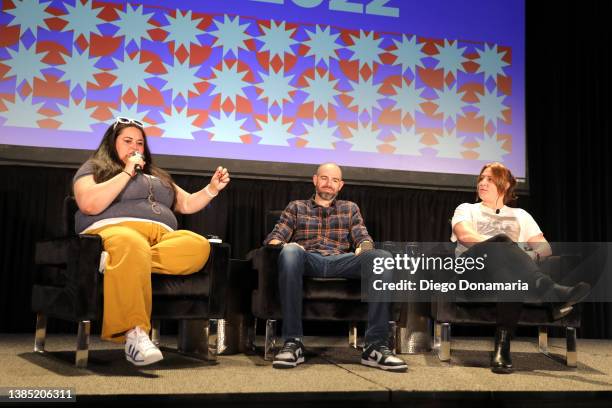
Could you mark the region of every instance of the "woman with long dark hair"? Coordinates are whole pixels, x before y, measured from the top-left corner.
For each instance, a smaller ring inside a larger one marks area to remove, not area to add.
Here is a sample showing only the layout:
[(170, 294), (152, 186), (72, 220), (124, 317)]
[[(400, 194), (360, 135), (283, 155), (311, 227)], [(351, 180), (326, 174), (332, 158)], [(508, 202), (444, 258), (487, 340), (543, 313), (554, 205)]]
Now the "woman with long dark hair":
[(79, 210), (75, 216), (75, 228), (77, 233), (97, 234), (101, 236), (105, 251), (109, 254), (105, 267), (102, 339), (125, 343), (126, 359), (136, 365), (147, 365), (163, 359), (161, 352), (149, 339), (152, 296), (151, 289), (151, 273), (186, 275), (199, 271), (207, 261), (211, 247), (204, 237), (190, 231), (177, 230), (177, 220), (173, 212), (189, 214), (202, 210), (230, 182), (228, 170), (220, 166), (216, 169), (209, 184), (200, 191), (190, 194), (175, 184), (168, 173), (154, 165), (142, 122), (120, 116), (107, 130), (99, 146), (91, 158), (80, 167), (73, 179), (73, 190)]
[[(494, 162), (485, 165), (480, 172), (477, 182), (478, 203), (463, 203), (456, 208), (452, 221), (452, 241), (457, 242), (456, 252), (458, 256), (477, 258), (482, 257), (486, 258), (486, 269), (474, 276), (477, 280), (500, 281), (520, 280), (529, 284), (530, 290), (525, 299), (529, 296), (558, 300), (561, 304), (554, 305), (551, 309), (552, 317), (558, 319), (570, 312), (572, 305), (584, 299), (588, 294), (590, 286), (582, 282), (573, 287), (563, 286), (552, 281), (549, 276), (542, 273), (538, 266), (539, 261), (551, 255), (551, 248), (533, 217), (525, 210), (507, 205), (517, 200), (514, 191), (517, 182), (510, 170), (500, 163)], [(522, 299), (513, 299), (516, 301), (497, 301), (497, 328), (495, 338), (495, 348), (491, 361), (492, 372), (509, 374), (512, 370), (512, 362), (510, 354), (510, 344), (511, 334), (518, 322), (522, 311)]]

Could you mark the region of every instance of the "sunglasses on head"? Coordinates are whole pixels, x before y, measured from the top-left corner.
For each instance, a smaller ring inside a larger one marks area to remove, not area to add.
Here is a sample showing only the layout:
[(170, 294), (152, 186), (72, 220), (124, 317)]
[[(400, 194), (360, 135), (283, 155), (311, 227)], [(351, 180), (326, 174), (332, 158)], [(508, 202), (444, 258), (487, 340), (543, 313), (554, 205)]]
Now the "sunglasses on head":
[(142, 129), (144, 129), (144, 125), (141, 121), (134, 119), (118, 116), (120, 117), (117, 117), (113, 126), (113, 130), (115, 130), (118, 123), (129, 125), (127, 124), (133, 124)]

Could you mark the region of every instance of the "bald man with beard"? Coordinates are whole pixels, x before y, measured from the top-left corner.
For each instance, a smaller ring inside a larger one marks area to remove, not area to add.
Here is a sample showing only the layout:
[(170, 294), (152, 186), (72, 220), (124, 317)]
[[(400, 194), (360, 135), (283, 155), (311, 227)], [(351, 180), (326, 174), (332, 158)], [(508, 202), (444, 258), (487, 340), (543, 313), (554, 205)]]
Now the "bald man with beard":
[[(336, 199), (344, 184), (340, 167), (333, 163), (324, 163), (319, 166), (313, 178), (315, 193), (310, 199), (293, 201), (288, 204), (274, 228), (267, 237), (263, 244), (282, 246), (278, 261), (279, 284), (282, 312), (282, 335), (285, 342), (283, 347), (275, 357), (273, 363), (273, 368), (292, 368), (304, 362), (304, 351), (302, 322), (303, 276), (315, 277), (361, 279), (362, 265), (371, 265), (375, 257), (391, 257), (391, 253), (373, 248), (373, 241), (366, 228), (358, 206), (354, 202)], [(406, 362), (395, 356), (388, 346), (390, 303), (372, 302), (368, 304), (368, 327), (366, 332), (364, 349), (361, 359), (362, 364), (393, 372), (402, 372), (407, 370)], [(391, 277), (387, 272), (376, 278), (389, 281)]]

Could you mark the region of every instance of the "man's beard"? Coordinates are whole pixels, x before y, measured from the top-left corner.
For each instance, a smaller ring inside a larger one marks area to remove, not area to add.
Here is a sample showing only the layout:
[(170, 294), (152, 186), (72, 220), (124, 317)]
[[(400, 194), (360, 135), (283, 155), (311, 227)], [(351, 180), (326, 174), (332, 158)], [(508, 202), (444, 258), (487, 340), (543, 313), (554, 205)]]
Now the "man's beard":
[(320, 198), (326, 201), (331, 201), (336, 198), (336, 194), (322, 191), (318, 191), (317, 194)]

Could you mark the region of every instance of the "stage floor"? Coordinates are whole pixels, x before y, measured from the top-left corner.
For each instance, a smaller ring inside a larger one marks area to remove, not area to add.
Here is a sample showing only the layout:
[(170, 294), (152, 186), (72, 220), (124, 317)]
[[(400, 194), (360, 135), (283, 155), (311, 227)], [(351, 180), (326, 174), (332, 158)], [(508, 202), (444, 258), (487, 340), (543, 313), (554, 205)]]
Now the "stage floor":
[[(588, 402), (610, 401), (612, 390), (612, 341), (578, 340), (578, 368), (567, 368), (563, 362), (565, 339), (548, 339), (553, 359), (537, 352), (535, 339), (517, 339), (512, 342), (513, 359), (516, 371), (511, 375), (495, 375), (488, 370), (489, 353), (492, 348), (492, 340), (459, 338), (453, 339), (451, 364), (443, 363), (433, 354), (402, 355), (410, 367), (406, 373), (390, 373), (359, 365), (360, 351), (347, 347), (345, 338), (306, 337), (305, 344), (307, 348), (306, 363), (290, 370), (276, 370), (258, 354), (219, 356), (216, 365), (164, 350), (165, 360), (153, 366), (137, 368), (124, 360), (123, 347), (102, 341), (92, 335), (88, 369), (78, 369), (73, 366), (75, 335), (48, 335), (46, 348), (49, 352), (43, 355), (32, 352), (33, 334), (9, 335), (0, 333), (0, 386), (24, 388), (41, 387), (72, 387), (76, 392), (78, 402), (100, 402), (121, 399), (192, 404), (205, 401), (221, 405), (238, 405), (242, 403), (281, 404), (291, 403), (295, 406), (316, 402), (355, 401), (351, 406), (370, 405), (374, 406), (397, 405), (411, 401), (411, 405), (440, 406), (467, 399), (473, 402), (513, 398), (528, 401), (544, 400), (554, 404), (571, 401), (573, 406), (581, 406)], [(174, 347), (174, 337), (162, 337), (163, 346)]]

